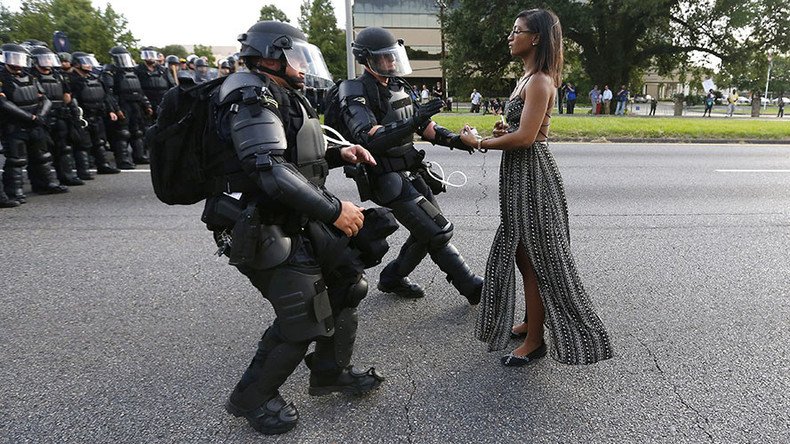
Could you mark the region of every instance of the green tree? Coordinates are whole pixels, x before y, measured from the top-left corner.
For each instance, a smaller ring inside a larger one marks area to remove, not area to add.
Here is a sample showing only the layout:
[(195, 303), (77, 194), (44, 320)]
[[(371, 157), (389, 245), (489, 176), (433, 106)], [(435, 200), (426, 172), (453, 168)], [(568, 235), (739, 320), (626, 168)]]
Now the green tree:
[[(656, 68), (662, 74), (677, 73), (683, 76), (693, 72), (701, 57), (708, 57), (711, 61), (720, 60), (724, 68), (741, 65), (748, 59), (747, 54), (762, 53), (771, 48), (790, 48), (790, 16), (786, 0), (653, 0), (543, 0), (536, 5), (554, 11), (559, 16), (566, 41), (578, 44), (581, 65), (592, 83), (615, 85), (626, 84), (636, 86), (641, 70)], [(462, 78), (477, 75), (487, 78), (501, 78), (504, 74), (521, 69), (507, 52), (507, 36), (516, 16), (525, 6), (507, 0), (457, 0), (449, 13), (445, 31), (452, 50), (446, 65), (453, 77)]]
[(23, 3), (19, 13), (7, 13), (2, 10), (3, 17), (0, 22), (12, 24), (8, 32), (9, 40), (20, 41), (33, 38), (50, 43), (55, 30), (64, 31), (69, 37), (72, 49), (92, 53), (101, 61), (109, 61), (108, 51), (112, 46), (121, 45), (133, 50), (137, 41), (127, 29), (127, 22), (123, 15), (116, 13), (110, 4), (104, 10), (92, 7), (90, 0), (31, 0)]
[(1, 4), (0, 5), (0, 42), (5, 43), (11, 41), (11, 32), (13, 28), (13, 15), (8, 8)]
[(216, 60), (213, 54), (213, 49), (211, 46), (207, 46), (196, 44), (193, 49), (193, 53), (200, 57), (206, 57), (208, 62), (210, 66), (216, 66)]
[(337, 28), (337, 23), (333, 7), (330, 0), (305, 0), (300, 7), (301, 14), (298, 20), (299, 25), (304, 33), (308, 36), (309, 41), (320, 49), (330, 72), (335, 78), (343, 78), (346, 73), (346, 59), (345, 36), (344, 32)]
[(285, 13), (274, 5), (266, 5), (261, 8), (259, 21), (265, 21), (274, 20), (286, 23), (290, 23), (290, 21)]
[(171, 44), (166, 46), (161, 49), (161, 52), (166, 56), (171, 55), (175, 55), (181, 58), (185, 58), (189, 54), (183, 46), (175, 44)]

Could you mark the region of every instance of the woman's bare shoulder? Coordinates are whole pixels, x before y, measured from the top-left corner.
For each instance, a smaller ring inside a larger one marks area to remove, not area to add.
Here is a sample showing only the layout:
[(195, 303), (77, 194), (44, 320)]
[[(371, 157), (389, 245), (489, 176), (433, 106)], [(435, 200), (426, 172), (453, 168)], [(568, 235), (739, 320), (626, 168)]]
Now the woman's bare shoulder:
[(546, 89), (554, 89), (555, 87), (553, 78), (549, 75), (543, 72), (537, 72), (532, 75), (527, 83), (527, 87)]

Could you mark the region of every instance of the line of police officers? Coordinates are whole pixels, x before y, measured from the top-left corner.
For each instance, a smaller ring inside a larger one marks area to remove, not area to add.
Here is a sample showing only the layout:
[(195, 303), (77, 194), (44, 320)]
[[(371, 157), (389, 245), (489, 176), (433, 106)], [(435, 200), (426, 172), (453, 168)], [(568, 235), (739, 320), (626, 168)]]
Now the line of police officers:
[[(12, 208), (26, 202), (24, 191), (24, 172), (26, 168), (33, 193), (54, 194), (68, 192), (68, 186), (79, 186), (92, 179), (91, 166), (95, 167), (98, 174), (117, 174), (122, 169), (134, 169), (136, 164), (148, 164), (148, 156), (143, 141), (144, 129), (155, 120), (157, 108), (167, 90), (181, 82), (199, 82), (209, 80), (213, 72), (205, 60), (193, 55), (183, 63), (175, 56), (168, 56), (165, 63), (159, 64), (161, 55), (151, 47), (141, 49), (141, 63), (135, 64), (127, 49), (120, 46), (110, 49), (111, 64), (101, 66), (92, 54), (81, 52), (55, 54), (41, 41), (29, 40), (20, 44), (2, 44), (0, 62), (0, 148), (5, 157), (0, 195), (0, 208)], [(226, 59), (220, 64), (219, 75), (226, 75), (236, 70), (234, 60)], [(107, 158), (106, 148), (112, 151), (115, 166), (111, 165)]]

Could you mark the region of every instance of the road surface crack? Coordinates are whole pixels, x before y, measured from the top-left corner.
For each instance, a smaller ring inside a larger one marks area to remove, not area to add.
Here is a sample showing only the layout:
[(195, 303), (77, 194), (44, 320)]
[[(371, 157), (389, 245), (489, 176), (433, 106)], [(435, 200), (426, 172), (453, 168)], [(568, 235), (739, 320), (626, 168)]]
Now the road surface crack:
[(414, 432), (411, 419), (411, 405), (417, 388), (416, 383), (411, 373), (410, 367), (412, 364), (412, 360), (411, 356), (407, 354), (407, 362), (405, 372), (409, 382), (410, 388), (408, 392), (408, 397), (405, 406), (406, 419), (408, 428), (407, 440), (410, 444), (413, 443), (413, 436)]
[(487, 178), (486, 165), (487, 155), (483, 155), (483, 162), (481, 166), (482, 178), (480, 182), (478, 182), (481, 188), (482, 197), (475, 199), (475, 207), (476, 209), (475, 214), (479, 216), (481, 213), (480, 202), (488, 198), (488, 187), (485, 179)]
[(706, 434), (711, 443), (716, 443), (715, 439), (707, 429), (710, 425), (709, 420), (704, 416), (685, 399), (676, 385), (672, 383), (662, 368), (655, 354), (645, 341), (634, 335), (632, 335), (645, 349), (653, 361), (655, 367), (665, 381), (671, 386), (674, 393), (679, 402), (688, 410), (693, 411), (696, 417), (695, 425)]

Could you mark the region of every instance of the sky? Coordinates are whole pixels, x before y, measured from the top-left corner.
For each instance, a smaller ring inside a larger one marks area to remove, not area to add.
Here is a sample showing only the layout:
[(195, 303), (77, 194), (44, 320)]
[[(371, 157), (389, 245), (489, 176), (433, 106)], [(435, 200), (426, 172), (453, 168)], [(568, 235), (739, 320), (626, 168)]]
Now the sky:
[[(108, 3), (118, 12), (123, 14), (128, 22), (128, 28), (139, 41), (140, 46), (154, 46), (161, 47), (169, 44), (225, 46), (237, 46), (236, 37), (245, 31), (258, 20), (261, 6), (272, 4), (285, 12), (291, 20), (291, 24), (298, 27), (299, 8), (302, 0), (231, 0), (208, 2), (197, 0), (92, 0), (93, 6), (104, 9)], [(331, 0), (339, 21), (339, 27), (344, 27), (345, 15), (345, 0)], [(0, 0), (0, 4), (9, 7), (12, 11), (18, 12), (22, 0)], [(218, 6), (212, 10), (207, 6), (213, 4)]]

